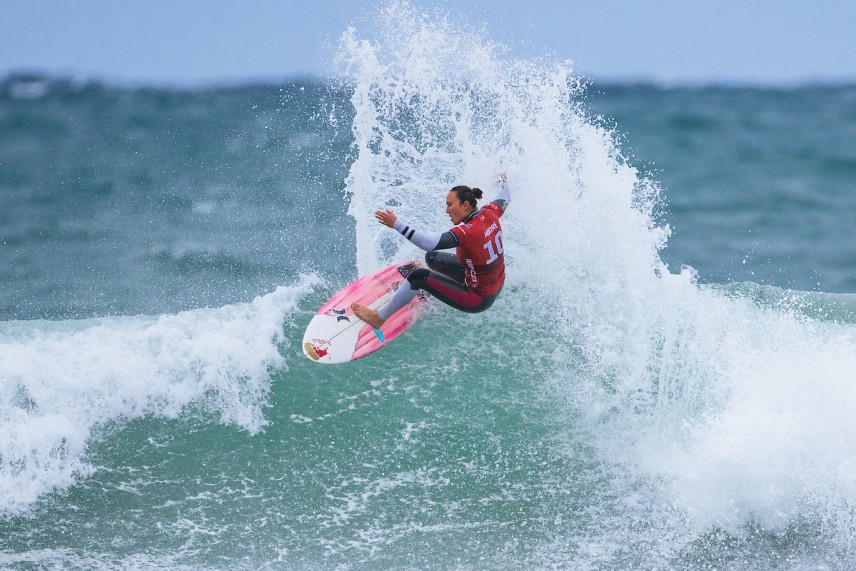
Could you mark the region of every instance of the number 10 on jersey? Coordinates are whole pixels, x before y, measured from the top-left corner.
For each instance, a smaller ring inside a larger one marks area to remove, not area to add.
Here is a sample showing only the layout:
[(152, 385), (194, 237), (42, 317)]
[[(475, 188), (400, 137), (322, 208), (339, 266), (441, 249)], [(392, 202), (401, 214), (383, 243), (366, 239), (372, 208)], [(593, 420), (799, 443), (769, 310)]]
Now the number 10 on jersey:
[(483, 247), (484, 249), (488, 250), (489, 256), (487, 263), (488, 264), (492, 263), (498, 259), (499, 255), (503, 253), (502, 234), (501, 230), (494, 235), (493, 239), (486, 242)]

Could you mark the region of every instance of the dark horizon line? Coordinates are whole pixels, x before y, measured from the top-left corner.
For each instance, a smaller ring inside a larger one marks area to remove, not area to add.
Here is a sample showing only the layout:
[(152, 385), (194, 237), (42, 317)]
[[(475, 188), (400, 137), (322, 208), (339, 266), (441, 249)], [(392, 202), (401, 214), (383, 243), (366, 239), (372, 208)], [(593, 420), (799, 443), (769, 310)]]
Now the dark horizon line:
[[(184, 91), (198, 91), (246, 88), (268, 86), (273, 87), (298, 83), (347, 86), (349, 82), (345, 79), (305, 73), (284, 74), (280, 76), (264, 76), (181, 81), (144, 79), (134, 80), (78, 73), (49, 71), (32, 68), (21, 68), (0, 73), (0, 85), (16, 82), (33, 83), (43, 82), (64, 83), (77, 86), (96, 85), (122, 89), (158, 89)], [(856, 85), (856, 78), (807, 78), (798, 80), (776, 81), (749, 80), (733, 78), (673, 81), (646, 77), (642, 75), (636, 77), (590, 76), (580, 74), (572, 76), (590, 88), (613, 87), (646, 87), (658, 89), (689, 89), (693, 90), (712, 88), (790, 90), (809, 88), (844, 88)]]

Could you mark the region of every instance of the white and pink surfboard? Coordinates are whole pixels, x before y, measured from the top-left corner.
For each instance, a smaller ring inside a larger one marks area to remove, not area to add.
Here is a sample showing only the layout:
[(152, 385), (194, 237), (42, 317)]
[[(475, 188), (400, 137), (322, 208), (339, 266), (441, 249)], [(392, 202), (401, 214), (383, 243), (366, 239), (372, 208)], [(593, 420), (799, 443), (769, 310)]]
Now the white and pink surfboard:
[(422, 266), (419, 262), (406, 262), (395, 264), (371, 274), (359, 278), (336, 294), (320, 308), (308, 325), (303, 340), (303, 352), (308, 358), (319, 363), (334, 364), (349, 362), (371, 354), (392, 341), (411, 326), (418, 318), (426, 304), (425, 296), (418, 295), (406, 306), (388, 319), (380, 329), (375, 329), (354, 315), (350, 305), (357, 303), (376, 309), (383, 305), (403, 282), (412, 270)]

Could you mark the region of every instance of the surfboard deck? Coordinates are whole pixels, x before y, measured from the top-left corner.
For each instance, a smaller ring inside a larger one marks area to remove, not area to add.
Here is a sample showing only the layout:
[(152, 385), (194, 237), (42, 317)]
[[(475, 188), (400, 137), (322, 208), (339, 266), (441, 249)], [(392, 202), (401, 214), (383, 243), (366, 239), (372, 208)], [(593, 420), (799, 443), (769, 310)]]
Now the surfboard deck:
[(325, 364), (337, 364), (353, 361), (369, 355), (388, 344), (415, 323), (426, 304), (426, 297), (418, 295), (407, 305), (387, 320), (379, 330), (372, 327), (357, 317), (350, 308), (354, 302), (376, 309), (384, 304), (404, 282), (411, 271), (423, 265), (419, 262), (411, 261), (392, 265), (357, 279), (330, 298), (316, 313), (308, 325), (303, 340), (303, 352), (310, 360)]

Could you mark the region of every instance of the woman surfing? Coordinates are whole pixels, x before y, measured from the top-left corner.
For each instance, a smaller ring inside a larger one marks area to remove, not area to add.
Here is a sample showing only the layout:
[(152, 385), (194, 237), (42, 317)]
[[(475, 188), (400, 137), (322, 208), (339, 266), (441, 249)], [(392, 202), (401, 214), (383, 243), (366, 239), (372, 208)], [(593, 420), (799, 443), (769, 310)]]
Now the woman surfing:
[[(446, 211), (454, 226), (447, 231), (436, 235), (427, 235), (412, 228), (401, 221), (389, 210), (375, 212), (376, 219), (382, 224), (398, 231), (407, 239), (427, 252), (425, 259), (428, 267), (414, 270), (407, 277), (407, 285), (402, 284), (389, 301), (376, 310), (355, 303), (351, 306), (356, 316), (375, 328), (380, 328), (386, 320), (412, 300), (420, 289), (428, 292), (444, 303), (465, 312), (476, 313), (488, 309), (500, 294), (505, 278), (503, 237), (500, 219), (510, 202), (510, 193), (505, 174), (501, 173), (498, 178), (498, 195), (493, 201), (479, 209), (477, 202), (484, 195), (480, 189), (461, 185), (451, 189), (446, 198)], [(455, 254), (438, 250), (456, 248)]]

